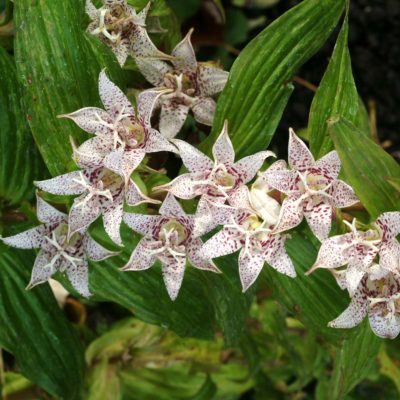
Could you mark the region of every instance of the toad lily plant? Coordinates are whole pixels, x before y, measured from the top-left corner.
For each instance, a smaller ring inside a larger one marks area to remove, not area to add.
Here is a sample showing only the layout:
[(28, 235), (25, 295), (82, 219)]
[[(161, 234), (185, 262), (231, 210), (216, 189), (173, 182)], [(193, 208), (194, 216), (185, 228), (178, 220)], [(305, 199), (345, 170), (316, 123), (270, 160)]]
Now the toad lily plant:
[(266, 172), (261, 175), (269, 185), (288, 196), (283, 201), (280, 219), (275, 231), (284, 231), (299, 225), (304, 216), (315, 236), (321, 241), (328, 237), (331, 227), (333, 209), (348, 207), (359, 201), (351, 187), (344, 182), (337, 179), (340, 171), (341, 163), (336, 151), (332, 151), (316, 162), (306, 146), (297, 136), (294, 131), (290, 129), (289, 148), (289, 170), (285, 161), (281, 160), (276, 161)]
[(128, 5), (126, 0), (103, 0), (103, 6), (97, 10), (91, 0), (86, 0), (86, 12), (92, 21), (86, 30), (91, 34), (96, 36), (112, 50), (121, 66), (124, 65), (128, 55), (144, 57), (156, 57), (160, 59), (169, 59), (170, 57), (157, 49), (147, 34), (145, 21), (151, 4), (150, 1), (141, 12), (137, 14), (134, 8)]
[[(144, 236), (138, 244), (127, 263), (121, 270), (126, 271), (140, 271), (150, 268), (158, 259), (161, 263), (163, 277), (170, 299), (175, 300), (181, 287), (186, 266), (186, 261), (189, 260), (193, 267), (203, 270), (215, 272), (220, 272), (210, 259), (203, 257), (200, 252), (203, 243), (199, 236), (208, 232), (196, 229), (198, 222), (202, 217), (201, 212), (194, 215), (187, 215), (173, 196), (168, 194), (160, 209), (160, 215), (146, 215), (126, 213), (124, 219), (128, 226)], [(197, 230), (197, 236), (193, 233)]]
[(84, 297), (89, 297), (90, 295), (88, 284), (88, 258), (95, 261), (100, 261), (116, 254), (105, 249), (92, 239), (88, 234), (84, 232), (68, 235), (68, 226), (67, 215), (52, 207), (37, 195), (37, 213), (38, 219), (44, 224), (13, 236), (7, 237), (2, 239), (4, 243), (10, 246), (23, 249), (29, 249), (36, 248), (40, 249), (33, 267), (31, 279), (27, 288), (31, 288), (49, 280), (52, 275), (58, 271), (63, 273), (65, 272), (74, 288)]
[(184, 39), (173, 49), (171, 64), (164, 61), (147, 57), (137, 57), (136, 62), (140, 70), (147, 80), (158, 90), (169, 89), (159, 98), (159, 104), (161, 108), (159, 127), (161, 133), (168, 138), (174, 138), (181, 129), (189, 111), (191, 109), (197, 122), (207, 125), (212, 125), (216, 104), (212, 97), (223, 90), (229, 74), (211, 63), (198, 63), (191, 41), (191, 29)]

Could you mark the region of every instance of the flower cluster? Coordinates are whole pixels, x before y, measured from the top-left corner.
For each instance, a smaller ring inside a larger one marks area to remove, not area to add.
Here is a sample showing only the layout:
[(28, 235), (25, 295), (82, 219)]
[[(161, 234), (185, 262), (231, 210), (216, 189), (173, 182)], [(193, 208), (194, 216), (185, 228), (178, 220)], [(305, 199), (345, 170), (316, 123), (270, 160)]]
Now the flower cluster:
[[(88, 107), (59, 117), (70, 119), (93, 137), (78, 146), (72, 140), (73, 156), (78, 170), (35, 183), (39, 190), (56, 195), (76, 196), (67, 215), (55, 209), (37, 195), (37, 213), (42, 225), (2, 240), (8, 245), (24, 249), (39, 248), (29, 287), (45, 282), (57, 271), (65, 272), (76, 290), (83, 296), (89, 296), (88, 273), (88, 259), (99, 261), (116, 254), (105, 249), (92, 239), (88, 232), (92, 223), (102, 215), (105, 231), (116, 245), (123, 246), (120, 231), (122, 220), (142, 237), (122, 271), (144, 271), (159, 262), (167, 292), (173, 301), (178, 296), (188, 264), (200, 270), (221, 273), (214, 262), (218, 257), (238, 252), (238, 269), (243, 292), (253, 285), (266, 263), (280, 273), (295, 279), (296, 273), (293, 263), (285, 249), (285, 242), (290, 236), (288, 232), (299, 225), (304, 218), (321, 245), (317, 260), (309, 272), (322, 268), (330, 269), (341, 288), (347, 290), (351, 298), (350, 306), (329, 325), (336, 328), (354, 327), (368, 314), (372, 329), (378, 336), (394, 338), (400, 331), (400, 245), (396, 237), (400, 231), (400, 212), (385, 212), (374, 222), (364, 226), (354, 218), (351, 223), (345, 220), (342, 225), (349, 232), (329, 238), (333, 218), (341, 225), (339, 209), (353, 206), (358, 200), (352, 188), (339, 178), (341, 163), (335, 150), (316, 161), (302, 140), (291, 129), (289, 135), (288, 161), (278, 160), (265, 170), (265, 160), (276, 155), (269, 151), (262, 151), (238, 160), (228, 133), (228, 120), (213, 146), (212, 159), (187, 142), (174, 138), (181, 129), (190, 109), (198, 123), (212, 125), (216, 103), (213, 97), (223, 89), (229, 74), (212, 63), (198, 63), (191, 42), (191, 30), (169, 56), (155, 48), (147, 33), (145, 22), (149, 6), (138, 14), (123, 0), (104, 0), (103, 8), (97, 9), (87, 0), (86, 10), (92, 21), (87, 30), (110, 46), (122, 66), (129, 54), (134, 56), (137, 66), (153, 88), (141, 92), (134, 107), (124, 93), (101, 71), (99, 78), (99, 92), (104, 108)], [(154, 209), (159, 201), (147, 197), (133, 181), (132, 175), (147, 156), (156, 152), (169, 152), (180, 156), (187, 171), (169, 182), (152, 189), (166, 195), (157, 215)], [(124, 211), (124, 204), (137, 205), (143, 203), (152, 203), (152, 213), (138, 214)], [(195, 214), (187, 214), (176, 199), (198, 201)], [(201, 237), (218, 227), (218, 231), (205, 242)]]

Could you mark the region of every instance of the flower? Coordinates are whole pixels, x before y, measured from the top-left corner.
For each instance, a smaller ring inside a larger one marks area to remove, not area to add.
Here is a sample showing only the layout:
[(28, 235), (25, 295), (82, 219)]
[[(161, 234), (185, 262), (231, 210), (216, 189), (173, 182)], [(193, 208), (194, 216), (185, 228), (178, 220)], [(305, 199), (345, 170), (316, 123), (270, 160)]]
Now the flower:
[(329, 323), (329, 326), (333, 328), (351, 328), (359, 324), (364, 318), (368, 314), (369, 321), (371, 328), (378, 337), (394, 339), (400, 332), (400, 265), (398, 265), (397, 272), (391, 272), (384, 269), (380, 266), (375, 264), (370, 267), (369, 274), (363, 277), (356, 290), (347, 309), (338, 317)]
[(128, 5), (126, 0), (103, 0), (103, 5), (99, 10), (94, 6), (91, 0), (86, 0), (86, 12), (92, 21), (86, 30), (93, 35), (98, 36), (101, 41), (111, 48), (117, 58), (120, 65), (123, 66), (129, 54), (136, 56), (147, 56), (168, 59), (171, 58), (157, 49), (147, 34), (145, 21), (150, 7), (150, 1), (147, 5), (141, 12), (137, 14), (134, 8)]
[(71, 119), (80, 127), (86, 131), (97, 136), (85, 142), (78, 148), (74, 148), (74, 154), (77, 164), (82, 163), (86, 166), (97, 167), (103, 165), (110, 170), (123, 177), (127, 183), (131, 174), (142, 161), (147, 153), (162, 151), (176, 152), (176, 148), (164, 137), (157, 131), (151, 127), (150, 120), (154, 106), (160, 93), (153, 91), (142, 92), (138, 99), (138, 116), (126, 96), (117, 86), (110, 81), (103, 70), (99, 77), (99, 93), (106, 110), (93, 107), (86, 107), (70, 114), (59, 116)]
[(123, 246), (120, 234), (120, 226), (122, 221), (124, 200), (126, 198), (127, 203), (131, 205), (137, 205), (144, 202), (158, 203), (143, 194), (134, 182), (130, 179), (127, 186), (121, 177), (107, 169), (101, 167), (92, 169), (88, 168), (81, 171), (75, 171), (43, 181), (36, 181), (35, 185), (40, 189), (56, 195), (80, 195), (74, 201), (69, 214), (69, 224), (68, 239), (77, 232), (83, 231), (102, 214), (103, 217), (104, 227), (107, 233), (116, 244)]
[(228, 78), (228, 73), (212, 63), (198, 63), (191, 42), (192, 29), (186, 36), (175, 48), (172, 53), (171, 65), (164, 61), (147, 57), (137, 57), (136, 62), (141, 72), (152, 85), (160, 89), (169, 89), (169, 92), (162, 95), (159, 101), (161, 107), (160, 124), (160, 133), (169, 138), (175, 137), (182, 127), (191, 108), (197, 122), (207, 125), (212, 125), (216, 104), (212, 96), (222, 91)]
[(3, 242), (10, 246), (23, 249), (40, 248), (33, 267), (30, 283), (27, 288), (31, 288), (44, 282), (48, 281), (53, 274), (58, 271), (66, 273), (73, 287), (84, 297), (89, 297), (90, 295), (88, 284), (88, 258), (95, 261), (100, 261), (116, 254), (105, 249), (96, 242), (86, 233), (75, 233), (69, 237), (68, 230), (67, 216), (51, 206), (37, 195), (37, 212), (38, 218), (43, 224), (39, 226), (10, 237), (2, 238)]
[(185, 166), (190, 172), (179, 176), (169, 183), (158, 187), (158, 189), (165, 190), (182, 199), (191, 199), (197, 196), (201, 196), (200, 204), (205, 201), (212, 203), (225, 203), (227, 200), (230, 205), (237, 207), (246, 207), (248, 203), (248, 191), (245, 184), (253, 179), (267, 157), (274, 156), (274, 153), (267, 151), (262, 151), (250, 156), (244, 158), (234, 163), (235, 153), (228, 134), (227, 122), (225, 122), (224, 127), (220, 135), (217, 139), (212, 149), (214, 161), (189, 144), (181, 140), (175, 139), (171, 139), (177, 148)]
[(334, 236), (323, 241), (315, 263), (308, 273), (310, 273), (319, 268), (336, 269), (347, 264), (346, 270), (341, 273), (345, 275), (346, 286), (351, 296), (353, 295), (361, 280), (368, 271), (369, 267), (373, 264), (375, 257), (379, 255), (379, 263), (382, 268), (388, 271), (395, 272), (399, 272), (400, 245), (396, 238), (400, 231), (400, 212), (388, 212), (383, 214), (364, 231), (357, 230), (357, 220), (355, 218), (351, 224), (346, 221), (343, 222), (350, 228), (351, 232), (341, 235)]
[(124, 220), (130, 228), (144, 236), (134, 250), (128, 262), (121, 270), (126, 271), (132, 270), (139, 271), (150, 268), (157, 260), (161, 261), (163, 278), (169, 295), (172, 300), (176, 299), (182, 283), (187, 259), (195, 268), (215, 272), (220, 272), (216, 266), (208, 259), (201, 256), (200, 251), (203, 243), (199, 236), (207, 232), (197, 230), (197, 236), (192, 233), (196, 230), (197, 219), (201, 219), (201, 214), (193, 215), (187, 215), (173, 196), (168, 194), (160, 209), (160, 215), (147, 215), (124, 213)]
[(334, 207), (339, 208), (349, 207), (359, 201), (358, 200), (351, 187), (337, 178), (339, 174), (341, 163), (336, 151), (332, 151), (316, 162), (306, 146), (290, 128), (289, 151), (289, 171), (285, 161), (281, 160), (276, 161), (270, 168), (261, 175), (270, 186), (287, 195), (282, 204), (282, 212), (276, 228), (277, 232), (288, 230), (300, 224), (304, 216), (315, 236), (321, 241), (327, 238), (331, 228), (332, 212)]
[(273, 232), (273, 226), (270, 226), (267, 220), (262, 221), (256, 214), (242, 209), (237, 209), (236, 214), (231, 217), (231, 222), (224, 225), (222, 229), (205, 243), (202, 249), (203, 256), (207, 258), (214, 258), (233, 253), (241, 249), (239, 256), (239, 273), (242, 286), (244, 292), (255, 282), (265, 262), (266, 262), (279, 272), (294, 278), (296, 273), (291, 260), (287, 254), (284, 245), (286, 238), (284, 235), (277, 234)]

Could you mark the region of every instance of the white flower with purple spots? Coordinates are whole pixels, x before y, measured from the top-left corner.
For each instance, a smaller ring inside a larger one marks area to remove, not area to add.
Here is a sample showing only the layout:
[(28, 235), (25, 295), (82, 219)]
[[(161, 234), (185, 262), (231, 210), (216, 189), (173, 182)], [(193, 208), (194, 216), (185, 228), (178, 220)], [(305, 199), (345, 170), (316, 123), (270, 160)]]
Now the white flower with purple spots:
[(113, 83), (109, 80), (103, 70), (99, 77), (99, 93), (106, 110), (94, 107), (86, 107), (72, 113), (60, 116), (73, 120), (79, 127), (96, 136), (86, 141), (78, 148), (74, 148), (74, 158), (78, 165), (83, 164), (95, 168), (103, 165), (108, 169), (123, 177), (127, 183), (131, 174), (142, 161), (146, 154), (155, 152), (164, 151), (176, 152), (176, 148), (164, 137), (157, 131), (151, 127), (150, 120), (154, 106), (160, 93), (152, 91), (142, 92), (138, 98), (138, 114), (124, 93)]
[(247, 207), (249, 202), (248, 195), (248, 190), (245, 184), (252, 180), (267, 157), (274, 156), (274, 153), (267, 151), (262, 151), (235, 162), (235, 152), (228, 134), (226, 122), (222, 131), (215, 143), (212, 150), (214, 161), (207, 156), (186, 142), (176, 139), (171, 140), (178, 149), (184, 165), (190, 172), (179, 176), (169, 183), (158, 188), (169, 192), (182, 199), (191, 199), (201, 195), (200, 205), (203, 206), (204, 201), (211, 203), (218, 203), (222, 204), (226, 202), (235, 207)]
[(363, 277), (368, 273), (369, 267), (373, 264), (375, 257), (379, 256), (379, 261), (380, 267), (388, 271), (395, 272), (399, 270), (400, 249), (400, 245), (396, 238), (400, 231), (400, 212), (388, 212), (383, 214), (373, 223), (368, 226), (366, 230), (359, 230), (357, 226), (357, 222), (355, 218), (352, 224), (344, 221), (352, 231), (346, 234), (334, 236), (323, 241), (316, 262), (309, 272), (319, 268), (337, 269), (347, 264), (346, 270), (340, 272), (344, 277), (344, 282), (350, 294), (353, 295)]
[(368, 315), (369, 321), (371, 328), (376, 335), (380, 337), (393, 339), (397, 337), (400, 332), (400, 265), (398, 263), (397, 272), (390, 272), (374, 263), (369, 270), (369, 274), (363, 277), (356, 290), (347, 309), (338, 317), (329, 323), (329, 326), (333, 328), (351, 328), (357, 325)]
[(175, 137), (182, 127), (187, 117), (189, 110), (192, 110), (195, 119), (200, 123), (211, 126), (213, 121), (216, 104), (213, 96), (222, 91), (228, 78), (228, 73), (212, 63), (198, 63), (191, 42), (192, 29), (186, 36), (175, 48), (172, 53), (171, 65), (164, 61), (147, 57), (137, 57), (136, 62), (141, 72), (150, 83), (159, 90), (168, 88), (168, 93), (163, 94), (158, 101), (161, 109), (159, 129), (162, 134), (169, 138)]
[(52, 275), (58, 271), (66, 274), (74, 288), (84, 297), (90, 296), (88, 284), (88, 259), (95, 261), (100, 261), (116, 254), (105, 249), (96, 242), (86, 233), (75, 233), (69, 237), (68, 232), (68, 227), (67, 216), (51, 206), (37, 195), (37, 211), (38, 219), (44, 224), (13, 236), (2, 239), (4, 243), (10, 246), (23, 249), (31, 249), (36, 248), (40, 249), (33, 268), (30, 282), (27, 288), (31, 288), (37, 285), (48, 281)]
[(86, 30), (91, 34), (96, 36), (112, 50), (121, 66), (124, 65), (128, 55), (144, 57), (154, 57), (168, 59), (171, 58), (157, 49), (149, 37), (146, 28), (145, 20), (151, 4), (150, 1), (141, 12), (137, 14), (134, 8), (128, 5), (126, 0), (103, 0), (103, 6), (97, 10), (91, 0), (86, 0), (86, 12), (92, 21)]
[(339, 174), (341, 163), (336, 151), (332, 151), (316, 162), (306, 146), (296, 135), (293, 130), (290, 130), (289, 149), (289, 170), (285, 161), (279, 160), (261, 175), (269, 185), (287, 195), (282, 204), (282, 212), (277, 227), (277, 232), (288, 230), (298, 225), (304, 216), (315, 236), (321, 241), (328, 237), (331, 227), (333, 209), (348, 207), (355, 204), (358, 200), (351, 187), (337, 178)]
[[(160, 215), (147, 215), (128, 213), (124, 213), (124, 220), (130, 228), (144, 236), (134, 250), (128, 262), (121, 270), (126, 271), (141, 271), (150, 268), (158, 259), (161, 263), (163, 277), (170, 299), (175, 300), (181, 287), (186, 266), (187, 259), (193, 267), (203, 270), (215, 272), (220, 272), (210, 259), (205, 258), (199, 253), (203, 243), (199, 236), (208, 232), (197, 228), (198, 220), (202, 218), (201, 214), (193, 215), (187, 215), (173, 196), (168, 194), (160, 209)], [(206, 229), (211, 230), (215, 225)]]

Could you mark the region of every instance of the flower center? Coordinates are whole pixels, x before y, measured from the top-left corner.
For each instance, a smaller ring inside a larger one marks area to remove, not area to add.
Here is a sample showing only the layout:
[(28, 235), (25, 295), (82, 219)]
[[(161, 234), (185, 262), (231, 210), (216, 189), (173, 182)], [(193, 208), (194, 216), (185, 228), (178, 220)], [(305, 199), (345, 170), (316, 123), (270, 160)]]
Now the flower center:
[(122, 129), (119, 129), (118, 133), (120, 137), (122, 142), (127, 146), (131, 148), (136, 148), (140, 146), (144, 142), (145, 138), (145, 131), (142, 125), (134, 121), (130, 118), (124, 118), (121, 122)]
[(167, 245), (172, 246), (178, 246), (186, 240), (187, 236), (187, 232), (184, 226), (177, 221), (173, 219), (162, 225), (160, 231), (159, 235), (159, 239)]

